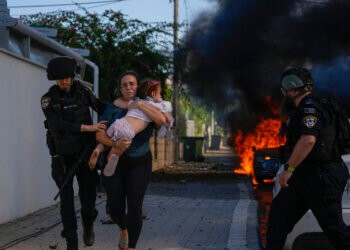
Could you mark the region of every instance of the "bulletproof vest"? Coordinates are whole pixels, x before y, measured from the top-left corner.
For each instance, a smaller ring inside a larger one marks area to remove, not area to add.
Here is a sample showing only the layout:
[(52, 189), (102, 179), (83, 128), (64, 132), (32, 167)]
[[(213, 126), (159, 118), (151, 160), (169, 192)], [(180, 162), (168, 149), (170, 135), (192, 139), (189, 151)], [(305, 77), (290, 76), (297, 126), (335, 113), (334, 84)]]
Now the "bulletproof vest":
[[(87, 124), (92, 124), (91, 115), (90, 113), (88, 96), (86, 95), (86, 91), (82, 85), (78, 82), (74, 82), (71, 91), (68, 93), (62, 93), (57, 86), (50, 87), (49, 94), (52, 98), (51, 102), (54, 109), (61, 117), (63, 120), (74, 123)], [(84, 147), (89, 143), (94, 143), (95, 138), (93, 133), (84, 133), (68, 131), (57, 131), (49, 128), (49, 131), (52, 135), (55, 141), (55, 145), (58, 153), (61, 154), (72, 154), (79, 153), (83, 147)]]
[[(332, 112), (321, 107), (317, 101), (314, 101), (314, 105), (318, 111), (322, 113), (324, 125), (325, 126), (321, 129), (319, 137), (317, 137), (315, 145), (312, 150), (309, 154), (304, 161), (311, 161), (316, 162), (333, 160), (338, 158), (339, 156), (336, 151), (336, 143), (337, 131), (334, 118)], [(286, 132), (287, 139), (287, 143), (286, 147), (290, 155), (292, 151), (297, 142), (300, 138), (299, 124), (300, 120), (300, 115), (297, 110), (297, 112), (293, 114), (288, 125), (287, 134)]]

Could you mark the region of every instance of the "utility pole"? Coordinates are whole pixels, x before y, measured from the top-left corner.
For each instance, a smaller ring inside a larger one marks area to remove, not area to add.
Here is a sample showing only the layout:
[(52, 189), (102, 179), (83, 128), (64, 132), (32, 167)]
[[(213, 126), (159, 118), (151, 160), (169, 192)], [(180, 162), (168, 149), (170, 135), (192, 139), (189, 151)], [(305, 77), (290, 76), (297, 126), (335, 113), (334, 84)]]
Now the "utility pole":
[(178, 37), (178, 0), (173, 0), (174, 2), (174, 22), (173, 26), (174, 32), (174, 39), (173, 44), (174, 42), (173, 64), (173, 98), (174, 108), (175, 124), (174, 149), (174, 163), (176, 164), (179, 159), (179, 121), (179, 99), (179, 75), (178, 66), (176, 60), (176, 55), (178, 48), (178, 42), (179, 44)]

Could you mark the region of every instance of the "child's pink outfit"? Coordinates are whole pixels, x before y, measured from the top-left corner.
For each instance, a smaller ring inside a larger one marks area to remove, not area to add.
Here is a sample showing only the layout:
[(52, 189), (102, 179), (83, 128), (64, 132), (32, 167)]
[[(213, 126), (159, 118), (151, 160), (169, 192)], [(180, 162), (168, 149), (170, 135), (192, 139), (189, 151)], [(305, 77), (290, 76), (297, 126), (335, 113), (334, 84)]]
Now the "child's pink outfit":
[[(126, 119), (122, 118), (114, 121), (111, 125), (106, 132), (109, 137), (114, 141), (116, 141), (122, 138), (127, 138), (131, 140), (135, 137), (135, 132), (133, 128)], [(105, 167), (103, 171), (105, 176), (111, 176), (114, 174), (119, 158), (119, 156), (112, 154)], [(143, 120), (147, 122), (151, 122), (151, 119), (144, 114), (140, 109), (132, 109), (127, 112), (126, 116), (132, 117)], [(159, 102), (155, 102), (150, 97), (145, 100), (143, 99), (138, 101), (146, 102), (145, 103), (156, 108), (162, 112), (165, 112), (164, 108), (163, 101)], [(129, 104), (130, 105), (133, 101), (130, 101)]]

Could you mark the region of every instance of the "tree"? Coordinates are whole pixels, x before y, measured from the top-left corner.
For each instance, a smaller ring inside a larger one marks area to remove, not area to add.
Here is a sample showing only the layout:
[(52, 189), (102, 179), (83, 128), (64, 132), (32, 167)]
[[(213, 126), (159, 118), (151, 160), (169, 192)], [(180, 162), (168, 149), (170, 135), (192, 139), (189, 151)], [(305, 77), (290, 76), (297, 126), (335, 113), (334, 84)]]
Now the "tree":
[(209, 125), (211, 116), (210, 112), (207, 106), (198, 98), (188, 95), (188, 91), (182, 90), (179, 96), (179, 119), (178, 123), (179, 129), (179, 136), (186, 136), (186, 111), (188, 114), (188, 118), (195, 121), (195, 136), (203, 136), (202, 131), (202, 124)]
[[(85, 14), (81, 15), (71, 11), (61, 11), (54, 14), (45, 14), (41, 13), (20, 17), (21, 21), (31, 26), (35, 26), (56, 28), (58, 32), (56, 40), (63, 45), (76, 48), (86, 48), (90, 50), (90, 56), (87, 58), (99, 66), (100, 74), (100, 97), (104, 100), (111, 100), (113, 92), (117, 85), (118, 77), (123, 71), (132, 69), (138, 72), (141, 78), (146, 77), (151, 77), (159, 80), (164, 84), (165, 80), (169, 75), (172, 70), (172, 54), (171, 50), (172, 24), (164, 22), (158, 23), (145, 23), (136, 19), (130, 20), (126, 19), (124, 14), (110, 10), (106, 10), (101, 14), (89, 13), (85, 8)], [(92, 72), (86, 72), (88, 81), (92, 81)]]

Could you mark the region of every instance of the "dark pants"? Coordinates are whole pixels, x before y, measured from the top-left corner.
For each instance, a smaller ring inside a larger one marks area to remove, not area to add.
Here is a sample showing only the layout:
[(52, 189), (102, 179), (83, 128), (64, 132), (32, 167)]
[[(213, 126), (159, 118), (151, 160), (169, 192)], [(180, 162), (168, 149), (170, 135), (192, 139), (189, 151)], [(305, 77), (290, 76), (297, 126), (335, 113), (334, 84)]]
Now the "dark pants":
[(103, 185), (105, 186), (107, 193), (108, 212), (113, 221), (123, 230), (127, 229), (129, 237), (129, 248), (135, 248), (142, 228), (142, 205), (146, 189), (149, 183), (152, 171), (152, 156), (150, 152), (143, 156), (138, 158), (122, 155), (119, 160), (116, 172), (113, 176), (109, 177), (103, 176)]
[[(79, 195), (81, 207), (82, 224), (87, 226), (91, 226), (96, 218), (98, 213), (95, 208), (96, 194), (96, 186), (98, 182), (98, 175), (96, 170), (91, 171), (86, 161), (84, 161), (78, 168), (75, 175), (77, 179), (79, 188)], [(67, 238), (76, 236), (77, 223), (74, 204), (74, 200), (73, 177), (67, 184), (60, 194), (60, 211), (63, 224), (63, 229), (62, 236)], [(58, 188), (60, 188), (66, 177), (68, 170), (77, 162), (79, 155), (71, 155), (63, 157), (64, 162), (68, 169), (63, 168), (61, 160), (57, 157), (52, 157), (52, 176), (55, 181)]]
[[(272, 201), (269, 218), (267, 236), (267, 245), (266, 249), (271, 250), (282, 250), (288, 234), (292, 231), (294, 226), (310, 208), (313, 213), (320, 226), (327, 236), (331, 243), (336, 249), (341, 250), (350, 249), (350, 231), (346, 226), (343, 220), (341, 202), (343, 192), (349, 176), (348, 170), (344, 163), (333, 163), (334, 166), (325, 170), (306, 173), (297, 169), (290, 179), (288, 188), (282, 188), (278, 195)], [(308, 166), (310, 170), (315, 168)]]

